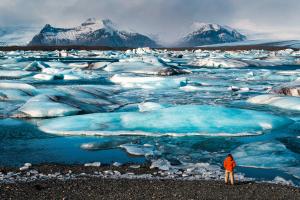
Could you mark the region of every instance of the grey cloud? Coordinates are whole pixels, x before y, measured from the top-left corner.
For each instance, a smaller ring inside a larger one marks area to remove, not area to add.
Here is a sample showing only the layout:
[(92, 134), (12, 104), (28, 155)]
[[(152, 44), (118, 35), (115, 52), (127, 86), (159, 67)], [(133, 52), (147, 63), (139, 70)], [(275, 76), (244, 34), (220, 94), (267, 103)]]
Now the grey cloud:
[(279, 37), (287, 33), (296, 33), (291, 37), (296, 37), (300, 30), (300, 15), (297, 14), (300, 8), (300, 4), (298, 0), (215, 0), (112, 0), (15, 0), (1, 0), (0, 5), (0, 25), (41, 25), (48, 23), (59, 26), (75, 26), (90, 17), (103, 18), (109, 18), (121, 26), (128, 27), (136, 31), (148, 34), (159, 34), (162, 41), (172, 41), (188, 32), (193, 22), (197, 21), (202, 22), (209, 22), (237, 26), (241, 26), (233, 28), (249, 29), (251, 31), (271, 32)]

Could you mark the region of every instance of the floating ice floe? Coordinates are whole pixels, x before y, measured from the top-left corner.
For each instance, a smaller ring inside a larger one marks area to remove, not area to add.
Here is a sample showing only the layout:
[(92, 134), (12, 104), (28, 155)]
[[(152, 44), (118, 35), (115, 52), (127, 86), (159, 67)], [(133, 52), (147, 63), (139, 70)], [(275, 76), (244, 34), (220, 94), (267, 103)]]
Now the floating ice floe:
[(188, 85), (180, 87), (180, 89), (186, 92), (190, 92), (201, 91), (203, 90), (199, 87), (191, 85)]
[(23, 70), (28, 71), (33, 71), (37, 72), (37, 71), (39, 72), (44, 70), (42, 69), (49, 68), (51, 67), (47, 64), (43, 62), (33, 61), (35, 62), (33, 62), (26, 66)]
[(117, 74), (109, 79), (113, 82), (121, 85), (122, 87), (127, 88), (132, 88), (153, 89), (174, 88), (186, 85), (187, 81), (187, 79), (183, 77), (178, 78), (160, 77), (153, 77), (131, 76), (119, 74)]
[(137, 144), (123, 144), (119, 146), (124, 149), (125, 149), (127, 153), (134, 155), (142, 156), (146, 156), (153, 155), (154, 153), (154, 147), (152, 145), (148, 144), (141, 145)]
[(186, 73), (187, 72), (178, 68), (168, 66), (162, 59), (152, 56), (145, 56), (143, 57), (138, 57), (121, 60), (118, 62), (112, 63), (103, 69), (108, 72), (121, 73), (127, 72), (139, 74), (158, 75), (166, 76)]
[(145, 74), (156, 75), (160, 71), (162, 67), (146, 63), (140, 62), (116, 62), (118, 63), (113, 63), (104, 68), (105, 71), (117, 73), (122, 73), (127, 72), (141, 74)]
[(205, 56), (201, 58), (197, 58), (188, 63), (188, 64), (192, 66), (205, 67), (209, 67), (230, 68), (237, 68), (253, 66), (254, 67), (269, 67), (273, 66), (294, 65), (299, 65), (299, 64), (296, 59), (286, 56), (266, 55), (266, 57), (260, 56), (251, 56), (240, 54), (241, 55), (236, 54), (236, 55), (232, 54), (224, 56), (220, 53), (215, 55), (210, 54)]
[(32, 72), (17, 70), (4, 70), (0, 69), (0, 77), (5, 78), (18, 79), (32, 75)]
[(50, 133), (64, 135), (146, 135), (157, 136), (170, 135), (174, 136), (195, 135), (220, 136), (232, 136), (255, 135), (260, 134), (267, 130), (283, 127), (294, 122), (290, 119), (276, 116), (262, 112), (241, 109), (229, 108), (218, 106), (204, 106), (188, 105), (186, 106), (179, 106), (162, 109), (150, 112), (130, 112), (108, 113), (101, 113), (82, 115), (45, 120), (39, 123), (39, 128), (43, 131)]
[(300, 98), (298, 97), (286, 96), (282, 96), (271, 94), (264, 94), (266, 95), (261, 95), (253, 97), (247, 100), (247, 102), (254, 104), (259, 104), (268, 105), (276, 107), (283, 109), (291, 110), (300, 111)]
[(144, 102), (139, 104), (138, 105), (139, 111), (141, 112), (145, 112), (149, 111), (158, 110), (163, 108), (165, 107), (157, 103), (151, 102)]
[(242, 61), (248, 64), (248, 66), (259, 67), (267, 67), (278, 66), (287, 65), (291, 65), (296, 64), (293, 62), (288, 60), (284, 60), (277, 58), (270, 58), (266, 59), (252, 59), (244, 60)]
[(188, 64), (192, 66), (207, 67), (212, 67), (229, 68), (237, 68), (250, 66), (247, 63), (237, 60), (226, 58), (205, 58), (203, 59), (198, 59), (193, 61)]
[(25, 116), (34, 118), (53, 117), (64, 116), (76, 114), (81, 110), (76, 108), (65, 104), (57, 102), (54, 101), (55, 97), (53, 97), (41, 94), (31, 98), (22, 106), (17, 110), (25, 114)]
[(37, 91), (35, 87), (31, 85), (24, 83), (20, 83), (8, 81), (4, 82), (5, 81), (1, 82), (0, 83), (0, 89), (7, 90), (7, 89), (14, 90), (19, 90), (25, 92), (30, 95), (34, 95), (37, 94)]
[(250, 91), (250, 88), (246, 87), (239, 87), (235, 86), (231, 86), (227, 88), (227, 90), (235, 92), (239, 91), (240, 92), (246, 92)]
[(37, 74), (33, 76), (34, 79), (45, 80), (47, 81), (52, 80), (62, 80), (64, 79), (64, 75), (60, 74), (56, 75), (46, 74)]
[(287, 149), (282, 143), (275, 141), (273, 142), (256, 142), (242, 145), (237, 148), (233, 151), (233, 155), (236, 161), (239, 166), (253, 167), (262, 168), (284, 168), (294, 166), (298, 162), (298, 158), (296, 154)]
[(124, 53), (131, 55), (129, 54), (145, 55), (154, 53), (154, 49), (153, 51), (152, 49), (148, 47), (145, 47), (141, 48), (134, 49), (131, 51), (132, 50), (128, 50)]
[(274, 92), (278, 94), (290, 96), (300, 97), (300, 82), (295, 81), (297, 82), (293, 83), (291, 83), (284, 86), (280, 86), (279, 88), (274, 89)]
[(0, 89), (0, 100), (13, 101), (26, 101), (30, 98), (32, 97), (32, 96), (25, 92), (21, 90), (15, 89), (6, 89), (4, 90)]
[(110, 62), (94, 62), (96, 63), (91, 63), (86, 66), (87, 67), (82, 67), (82, 69), (94, 70), (98, 70), (102, 69), (106, 67), (110, 64), (112, 63)]

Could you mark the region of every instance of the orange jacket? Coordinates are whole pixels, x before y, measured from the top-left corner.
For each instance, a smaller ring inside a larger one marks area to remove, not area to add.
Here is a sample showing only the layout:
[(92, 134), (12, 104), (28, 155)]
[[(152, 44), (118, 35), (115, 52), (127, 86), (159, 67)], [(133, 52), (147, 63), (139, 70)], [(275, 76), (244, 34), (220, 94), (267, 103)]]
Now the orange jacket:
[(236, 166), (236, 164), (234, 160), (230, 157), (226, 157), (226, 159), (224, 161), (224, 166), (225, 170), (232, 172)]

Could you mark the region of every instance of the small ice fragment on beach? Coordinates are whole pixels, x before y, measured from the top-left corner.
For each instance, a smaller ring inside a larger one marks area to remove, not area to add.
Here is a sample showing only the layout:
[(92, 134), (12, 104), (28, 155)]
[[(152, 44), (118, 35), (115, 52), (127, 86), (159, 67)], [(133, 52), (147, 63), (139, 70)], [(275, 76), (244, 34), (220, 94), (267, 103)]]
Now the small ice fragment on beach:
[(40, 173), (36, 170), (30, 170), (29, 173), (33, 174), (37, 174)]
[(277, 176), (276, 176), (273, 181), (274, 183), (279, 184), (293, 186), (294, 184), (291, 180), (287, 180), (281, 177)]
[(114, 166), (118, 167), (122, 166), (122, 163), (116, 162), (114, 162), (113, 165)]
[(21, 171), (29, 170), (28, 169), (28, 167), (23, 166), (18, 169)]
[(109, 176), (114, 175), (114, 172), (111, 170), (107, 170), (103, 172), (104, 174)]
[(129, 167), (133, 169), (137, 169), (140, 168), (140, 165), (130, 165)]
[(152, 161), (152, 165), (151, 163), (150, 169), (158, 168), (159, 169), (165, 171), (169, 170), (171, 167), (171, 165), (169, 161), (164, 159), (160, 159)]
[(32, 165), (31, 163), (25, 163), (24, 166), (29, 167), (33, 166)]
[(21, 167), (20, 168), (19, 167), (20, 171), (24, 171), (29, 169), (32, 165), (31, 163), (26, 163)]
[(95, 162), (91, 163), (85, 163), (84, 166), (87, 167), (100, 167), (101, 165), (101, 163), (99, 162)]

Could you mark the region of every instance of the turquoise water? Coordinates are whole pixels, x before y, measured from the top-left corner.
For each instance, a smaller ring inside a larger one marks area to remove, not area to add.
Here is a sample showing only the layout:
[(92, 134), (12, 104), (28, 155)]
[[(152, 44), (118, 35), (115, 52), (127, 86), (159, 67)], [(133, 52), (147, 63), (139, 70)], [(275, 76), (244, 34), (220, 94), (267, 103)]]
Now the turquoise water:
[[(54, 71), (41, 74), (60, 74), (76, 76), (76, 80), (63, 80), (59, 79), (43, 80), (33, 77), (41, 72), (30, 72), (31, 74), (17, 74), (12, 70), (24, 72), (23, 68), (33, 61), (19, 60), (20, 52), (11, 58), (3, 57), (0, 63), (0, 95), (1, 99), (0, 104), (1, 117), (0, 122), (0, 166), (20, 166), (27, 161), (34, 164), (49, 163), (76, 164), (99, 161), (106, 164), (119, 163), (142, 163), (164, 158), (176, 167), (186, 163), (205, 163), (220, 166), (227, 153), (233, 153), (239, 166), (237, 171), (259, 180), (273, 180), (277, 175), (299, 184), (300, 168), (300, 112), (296, 110), (297, 102), (290, 105), (291, 99), (283, 100), (283, 108), (270, 105), (253, 104), (246, 100), (259, 95), (271, 93), (273, 88), (295, 81), (300, 77), (299, 68), (295, 66), (234, 68), (230, 69), (200, 67), (196, 68), (186, 64), (188, 59), (195, 55), (191, 52), (181, 59), (171, 59), (170, 63), (182, 64), (178, 67), (192, 73), (166, 77), (160, 77), (152, 74), (123, 71), (107, 71), (102, 68), (97, 70), (83, 69), (78, 66), (86, 64), (86, 57), (78, 65), (78, 57), (73, 64), (54, 61), (46, 62)], [(2, 83), (27, 83), (27, 87), (13, 85), (3, 87)], [(130, 144), (133, 149), (121, 148), (125, 144)], [(26, 52), (25, 55), (37, 56), (37, 53)], [(232, 90), (233, 86), (239, 89)], [(9, 75), (8, 71), (14, 75)]]

